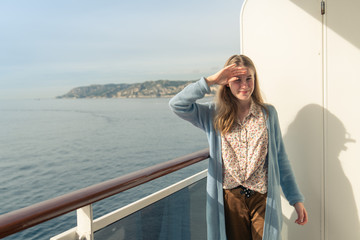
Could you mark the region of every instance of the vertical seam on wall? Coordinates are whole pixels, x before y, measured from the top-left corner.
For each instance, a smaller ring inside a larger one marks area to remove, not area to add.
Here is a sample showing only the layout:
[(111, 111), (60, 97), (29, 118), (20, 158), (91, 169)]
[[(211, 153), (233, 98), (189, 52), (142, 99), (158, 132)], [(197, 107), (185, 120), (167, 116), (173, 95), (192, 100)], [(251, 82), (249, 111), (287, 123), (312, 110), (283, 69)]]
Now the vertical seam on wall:
[(322, 73), (323, 95), (323, 135), (323, 157), (322, 162), (323, 160), (322, 167), (322, 210), (321, 217), (322, 221), (321, 226), (322, 229), (321, 234), (321, 239), (327, 239), (326, 224), (327, 226), (326, 219), (326, 192), (327, 188), (326, 183), (326, 165), (327, 153), (328, 121), (328, 113), (327, 115), (328, 107), (328, 93), (327, 70), (327, 17), (326, 19), (327, 14), (327, 10), (326, 1), (324, 0), (325, 4), (325, 13), (322, 17)]

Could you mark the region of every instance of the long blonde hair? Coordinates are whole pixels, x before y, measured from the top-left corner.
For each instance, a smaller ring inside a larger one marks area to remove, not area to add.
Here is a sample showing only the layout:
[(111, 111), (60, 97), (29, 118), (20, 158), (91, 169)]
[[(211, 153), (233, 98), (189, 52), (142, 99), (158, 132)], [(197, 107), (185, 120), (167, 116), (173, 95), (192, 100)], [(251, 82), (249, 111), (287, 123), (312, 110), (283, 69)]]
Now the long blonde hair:
[[(238, 100), (231, 92), (230, 88), (225, 85), (221, 85), (217, 91), (216, 106), (216, 111), (214, 119), (214, 128), (224, 134), (230, 131), (236, 121), (238, 114)], [(251, 96), (253, 101), (257, 104), (264, 108), (268, 116), (268, 110), (265, 105), (263, 99), (261, 95), (256, 69), (254, 64), (250, 58), (244, 55), (234, 55), (229, 58), (225, 64), (225, 67), (235, 63), (238, 66), (243, 66), (252, 69), (254, 73), (254, 90)]]

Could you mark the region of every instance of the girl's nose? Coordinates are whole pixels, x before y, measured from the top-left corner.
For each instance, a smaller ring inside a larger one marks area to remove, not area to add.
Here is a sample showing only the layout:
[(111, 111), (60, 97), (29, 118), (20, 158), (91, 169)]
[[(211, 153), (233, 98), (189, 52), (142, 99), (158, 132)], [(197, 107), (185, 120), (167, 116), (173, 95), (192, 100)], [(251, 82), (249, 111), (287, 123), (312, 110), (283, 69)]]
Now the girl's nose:
[(247, 86), (247, 82), (245, 81), (241, 81), (240, 86), (242, 88), (246, 88)]

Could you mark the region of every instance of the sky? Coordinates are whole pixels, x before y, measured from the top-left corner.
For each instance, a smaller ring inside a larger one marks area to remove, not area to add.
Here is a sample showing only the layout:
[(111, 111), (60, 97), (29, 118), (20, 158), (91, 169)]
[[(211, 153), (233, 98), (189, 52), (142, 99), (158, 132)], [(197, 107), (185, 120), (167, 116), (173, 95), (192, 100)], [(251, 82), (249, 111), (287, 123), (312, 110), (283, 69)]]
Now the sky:
[(240, 35), (239, 24), (240, 12), (243, 0), (101, 0), (15, 0), (0, 0), (0, 99), (53, 98), (66, 93), (75, 87), (97, 84), (120, 83), (132, 83), (163, 79), (174, 80), (194, 80), (214, 73), (222, 68), (226, 60), (232, 55), (240, 53)]

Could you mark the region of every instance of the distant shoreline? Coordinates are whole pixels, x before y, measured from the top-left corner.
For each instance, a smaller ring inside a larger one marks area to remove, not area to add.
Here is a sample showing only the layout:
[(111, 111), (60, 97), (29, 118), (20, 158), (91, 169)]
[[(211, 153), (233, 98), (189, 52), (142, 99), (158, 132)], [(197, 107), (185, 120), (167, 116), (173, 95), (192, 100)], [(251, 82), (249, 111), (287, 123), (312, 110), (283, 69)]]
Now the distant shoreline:
[[(170, 98), (174, 96), (188, 85), (195, 81), (182, 81), (160, 80), (155, 81), (147, 81), (142, 83), (126, 84), (116, 84), (94, 85), (78, 87), (74, 88), (67, 93), (63, 95), (55, 97), (58, 99), (91, 99), (128, 98)], [(212, 87), (209, 96), (213, 96), (215, 93), (215, 89), (216, 88)]]

